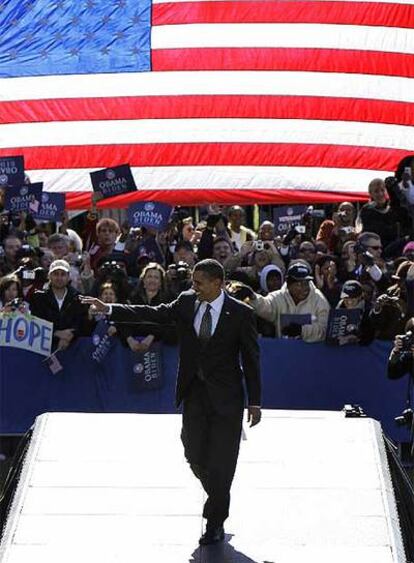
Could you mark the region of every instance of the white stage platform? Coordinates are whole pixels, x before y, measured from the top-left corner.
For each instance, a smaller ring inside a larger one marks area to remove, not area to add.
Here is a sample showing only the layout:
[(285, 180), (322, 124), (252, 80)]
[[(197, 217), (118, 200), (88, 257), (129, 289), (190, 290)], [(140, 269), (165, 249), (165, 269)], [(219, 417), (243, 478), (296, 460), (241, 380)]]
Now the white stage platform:
[(185, 462), (179, 437), (181, 420), (179, 415), (49, 413), (38, 418), (0, 548), (0, 563), (116, 563), (351, 563), (405, 563), (394, 498), (379, 424), (371, 419), (345, 419), (343, 414), (311, 411), (265, 411), (260, 426), (246, 429), (247, 439), (242, 442), (238, 468), (232, 491), (231, 517), (226, 521), (226, 543), (199, 549), (198, 542), (203, 523), (201, 515), (204, 493)]

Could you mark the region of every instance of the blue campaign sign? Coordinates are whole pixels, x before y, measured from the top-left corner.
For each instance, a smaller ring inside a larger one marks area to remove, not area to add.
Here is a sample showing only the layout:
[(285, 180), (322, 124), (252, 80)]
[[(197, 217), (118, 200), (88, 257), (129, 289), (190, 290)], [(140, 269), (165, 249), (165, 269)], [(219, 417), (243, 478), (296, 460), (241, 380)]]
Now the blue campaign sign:
[(127, 212), (128, 216), (128, 220), (130, 227), (144, 227), (156, 230), (162, 230), (166, 229), (173, 209), (173, 207), (167, 204), (156, 202), (139, 202), (129, 206)]
[(37, 220), (44, 221), (52, 221), (57, 222), (62, 220), (62, 215), (65, 208), (65, 193), (57, 193), (43, 192), (41, 195), (41, 199), (38, 211), (36, 213), (32, 213), (33, 218)]
[(273, 221), (275, 225), (275, 231), (276, 235), (284, 235), (293, 227), (300, 224), (302, 219), (303, 214), (307, 211), (307, 206), (303, 205), (296, 205), (292, 206), (286, 206), (278, 207), (273, 210)]
[(106, 357), (110, 349), (114, 346), (116, 338), (108, 335), (108, 329), (110, 325), (106, 322), (104, 320), (100, 320), (97, 324), (93, 333), (92, 338), (93, 350), (92, 348), (91, 356), (92, 360), (100, 364)]
[(102, 193), (104, 198), (110, 197), (138, 190), (137, 189), (130, 166), (126, 164), (97, 171), (90, 173), (93, 190)]
[(43, 182), (19, 186), (10, 186), (5, 189), (5, 199), (4, 208), (11, 212), (21, 212), (23, 211), (34, 214), (38, 212), (41, 204), (41, 198)]
[(0, 186), (20, 186), (24, 184), (24, 156), (4, 156), (0, 158)]
[(26, 315), (18, 312), (0, 314), (0, 346), (4, 346), (18, 348), (34, 352), (42, 355), (49, 356), (51, 352), (53, 329), (53, 323), (44, 320), (30, 315)]

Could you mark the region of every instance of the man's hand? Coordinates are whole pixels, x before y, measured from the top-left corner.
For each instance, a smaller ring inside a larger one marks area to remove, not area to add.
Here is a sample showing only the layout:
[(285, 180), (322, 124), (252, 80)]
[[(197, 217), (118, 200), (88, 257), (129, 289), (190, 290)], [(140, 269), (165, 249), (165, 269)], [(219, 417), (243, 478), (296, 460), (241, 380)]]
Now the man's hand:
[(70, 329), (64, 329), (55, 331), (54, 336), (58, 338), (59, 339), (68, 341), (69, 344), (74, 337), (74, 329), (68, 328)]
[(252, 406), (248, 406), (247, 408), (248, 412), (247, 417), (247, 422), (250, 423), (250, 427), (252, 427), (256, 425), (260, 422), (261, 418), (261, 409), (260, 407)]
[(111, 308), (105, 303), (98, 299), (91, 296), (79, 296), (80, 303), (91, 306), (89, 311), (92, 315), (101, 314), (108, 314)]

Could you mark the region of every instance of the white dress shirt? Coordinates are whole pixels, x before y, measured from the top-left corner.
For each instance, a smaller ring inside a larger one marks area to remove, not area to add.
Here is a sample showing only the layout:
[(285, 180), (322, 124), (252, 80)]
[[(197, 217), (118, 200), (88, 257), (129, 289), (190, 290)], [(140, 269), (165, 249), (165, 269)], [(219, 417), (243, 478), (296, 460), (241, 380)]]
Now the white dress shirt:
[[(210, 311), (212, 319), (212, 331), (211, 335), (213, 335), (217, 326), (218, 322), (222, 309), (224, 301), (224, 293), (221, 289), (220, 295), (213, 301), (209, 303), (211, 307)], [(208, 303), (205, 301), (202, 302), (196, 301), (196, 314), (194, 320), (194, 328), (197, 335), (199, 335), (200, 327), (202, 319)]]

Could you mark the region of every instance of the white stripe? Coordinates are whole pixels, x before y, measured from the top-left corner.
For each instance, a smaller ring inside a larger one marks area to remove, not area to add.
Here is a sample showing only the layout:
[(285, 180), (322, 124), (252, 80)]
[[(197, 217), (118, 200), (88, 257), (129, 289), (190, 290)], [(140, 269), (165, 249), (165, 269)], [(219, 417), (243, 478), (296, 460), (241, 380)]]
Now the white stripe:
[(320, 24), (280, 24), (194, 24), (153, 26), (151, 37), (152, 49), (185, 48), (203, 48), (221, 47), (258, 48), (262, 47), (273, 48), (308, 48), (349, 49), (414, 54), (414, 29), (366, 26)]
[[(208, 0), (208, 2), (205, 0), (152, 0), (152, 4), (174, 3), (201, 2), (207, 3), (214, 2), (218, 2), (223, 0)], [(390, 3), (391, 0), (363, 0), (363, 3), (369, 2), (372, 3)], [(404, 4), (403, 5), (407, 4), (411, 5), (413, 0), (400, 0), (397, 2), (391, 2), (394, 5)], [(330, 0), (314, 0), (314, 3), (328, 1), (332, 1)], [(361, 0), (346, 0), (350, 2), (355, 2), (362, 3)]]
[[(387, 172), (381, 171), (328, 168), (286, 167), (229, 166), (188, 167), (183, 166), (173, 167), (133, 167), (132, 170), (138, 189), (295, 189), (303, 189), (307, 190), (357, 192), (364, 191), (373, 178), (384, 178), (393, 174), (391, 171)], [(44, 170), (27, 171), (32, 182), (44, 181), (46, 191), (66, 191), (71, 192), (92, 190), (89, 173), (92, 169)]]
[(281, 119), (173, 119), (152, 120), (145, 119), (126, 121), (122, 120), (14, 124), (0, 126), (0, 148), (32, 146), (45, 147), (45, 146), (133, 144), (146, 143), (212, 143), (216, 142), (273, 143), (309, 143), (391, 148), (396, 149), (414, 150), (414, 127), (386, 124), (315, 120)]
[(87, 97), (138, 96), (191, 95), (238, 95), (280, 95), (329, 96), (414, 102), (414, 78), (408, 78), (336, 73), (314, 72), (242, 71), (215, 71), (195, 72), (186, 71), (182, 72), (161, 72), (85, 75), (33, 77), (0, 79), (0, 101)]

